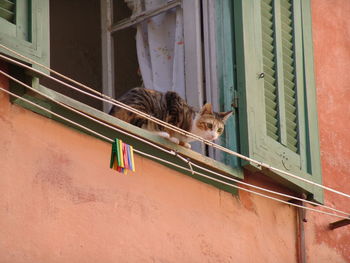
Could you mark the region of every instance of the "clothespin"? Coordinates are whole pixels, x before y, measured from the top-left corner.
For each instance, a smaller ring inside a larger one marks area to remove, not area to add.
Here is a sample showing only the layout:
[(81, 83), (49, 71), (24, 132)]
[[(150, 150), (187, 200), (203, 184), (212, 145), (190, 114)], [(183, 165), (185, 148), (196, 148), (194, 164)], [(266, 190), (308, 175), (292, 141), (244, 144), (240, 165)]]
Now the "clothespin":
[(135, 168), (134, 157), (134, 153), (133, 146), (129, 146), (130, 148), (130, 156), (129, 154), (131, 161), (132, 166), (131, 170), (134, 172), (135, 172)]
[(119, 156), (118, 163), (118, 171), (122, 173), (124, 173), (124, 167), (123, 154), (122, 147), (123, 143), (121, 139), (120, 141), (118, 138), (117, 142), (118, 152), (118, 158)]
[(133, 154), (133, 150), (132, 146), (129, 145), (124, 143), (119, 139), (115, 139), (112, 145), (111, 157), (110, 164), (110, 168), (114, 168), (113, 169), (124, 174), (127, 174), (127, 170), (130, 170), (135, 171), (135, 168)]
[(128, 158), (128, 153), (126, 149), (127, 148), (126, 144), (123, 144), (122, 147), (123, 147), (122, 151), (123, 149), (123, 154), (124, 168), (126, 169), (130, 169)]
[(110, 168), (113, 168), (115, 164), (116, 153), (115, 144), (115, 140), (112, 144), (111, 156), (110, 163)]

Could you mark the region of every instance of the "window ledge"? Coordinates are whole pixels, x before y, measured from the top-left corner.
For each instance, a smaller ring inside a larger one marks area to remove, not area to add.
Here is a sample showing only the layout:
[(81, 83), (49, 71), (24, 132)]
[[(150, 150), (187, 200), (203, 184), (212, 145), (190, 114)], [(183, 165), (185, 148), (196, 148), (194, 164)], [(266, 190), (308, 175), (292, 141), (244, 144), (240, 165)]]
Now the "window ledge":
[[(146, 130), (137, 127), (98, 110), (78, 101), (54, 91), (40, 85), (34, 85), (37, 90), (55, 100), (65, 104), (106, 123), (124, 131), (128, 134), (136, 135), (153, 143), (168, 149), (175, 150), (183, 156), (189, 158), (192, 162), (231, 178), (239, 179), (243, 179), (243, 169), (231, 167), (213, 159), (202, 155), (194, 151), (173, 143)], [(77, 123), (85, 126), (99, 133), (112, 139), (119, 138), (125, 142), (132, 145), (137, 149), (142, 149), (143, 152), (159, 157), (187, 168), (190, 168), (184, 161), (175, 156), (166, 153), (146, 143), (105, 126), (71, 111), (45, 98), (30, 91), (24, 93), (16, 91), (23, 97)], [(187, 171), (164, 163), (159, 161), (161, 163), (169, 167), (182, 173), (231, 193), (236, 194), (238, 190), (222, 183), (205, 178)], [(75, 129), (79, 130), (84, 133), (88, 132), (42, 110), (19, 99), (14, 99), (12, 102), (32, 111), (62, 123)], [(232, 181), (221, 178), (193, 167), (193, 169), (206, 174), (211, 177), (223, 181), (232, 183)]]

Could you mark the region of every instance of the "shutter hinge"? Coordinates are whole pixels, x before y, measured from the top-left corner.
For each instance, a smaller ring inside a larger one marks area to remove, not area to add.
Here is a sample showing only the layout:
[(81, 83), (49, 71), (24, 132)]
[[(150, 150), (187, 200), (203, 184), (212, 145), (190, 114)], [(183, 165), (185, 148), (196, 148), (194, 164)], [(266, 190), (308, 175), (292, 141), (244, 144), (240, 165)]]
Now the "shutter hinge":
[(237, 109), (238, 107), (238, 93), (236, 89), (234, 89), (233, 92), (233, 97), (231, 107), (232, 105), (232, 107)]

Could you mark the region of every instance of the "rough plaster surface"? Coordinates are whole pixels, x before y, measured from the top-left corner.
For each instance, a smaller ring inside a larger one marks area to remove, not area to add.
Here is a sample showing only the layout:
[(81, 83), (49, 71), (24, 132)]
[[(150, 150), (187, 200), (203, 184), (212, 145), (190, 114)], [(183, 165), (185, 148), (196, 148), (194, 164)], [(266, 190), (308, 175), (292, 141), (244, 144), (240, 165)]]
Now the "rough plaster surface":
[[(66, 127), (15, 105), (10, 104), (6, 95), (0, 93), (0, 165), (1, 169), (0, 184), (0, 262), (18, 263), (23, 262), (277, 262), (296, 262), (295, 241), (295, 212), (293, 208), (248, 194), (242, 194), (239, 198), (164, 167), (159, 164), (136, 156), (137, 173), (130, 175), (118, 175), (109, 168), (110, 145)], [(1, 79), (0, 84), (3, 88), (7, 84)]]
[[(350, 108), (350, 76), (349, 72), (350, 64), (350, 25), (349, 21), (350, 1), (344, 0), (312, 0), (313, 34), (317, 94), (318, 104), (320, 137), (323, 180), (325, 185), (344, 192), (349, 193), (350, 185), (350, 165), (349, 161), (350, 153), (350, 134), (349, 130)], [(334, 217), (310, 215), (314, 224), (307, 224), (307, 234), (308, 262), (350, 262), (350, 225), (331, 231), (326, 228), (330, 222), (338, 221)], [(350, 199), (326, 192), (325, 197), (325, 204), (349, 212), (350, 208)]]
[[(18, 263), (23, 262), (244, 262), (296, 262), (296, 233), (295, 212), (293, 208), (244, 193), (236, 197), (140, 157), (136, 158), (137, 172), (130, 176), (117, 175), (108, 168), (110, 146), (104, 143), (9, 103), (8, 96), (0, 93), (0, 262)], [(325, 184), (349, 193), (349, 150), (350, 88), (350, 28), (348, 18), (350, 11), (350, 2), (345, 0), (312, 0), (316, 82), (317, 88), (323, 176)], [(326, 226), (337, 219), (308, 212), (308, 221), (305, 225), (307, 262), (318, 263), (341, 263), (350, 262), (350, 226), (331, 231)], [(326, 204), (344, 210), (350, 211), (349, 201), (332, 194), (326, 193)], [(253, 175), (247, 177), (248, 182), (276, 188)], [(0, 77), (0, 87), (7, 87), (7, 81)]]

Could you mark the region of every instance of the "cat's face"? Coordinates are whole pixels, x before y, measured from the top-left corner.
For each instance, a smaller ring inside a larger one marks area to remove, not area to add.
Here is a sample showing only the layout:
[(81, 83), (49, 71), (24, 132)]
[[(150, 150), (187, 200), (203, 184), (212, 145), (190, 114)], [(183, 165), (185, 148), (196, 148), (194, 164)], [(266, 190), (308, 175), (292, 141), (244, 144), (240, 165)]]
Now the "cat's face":
[(223, 133), (226, 120), (232, 115), (232, 111), (226, 112), (221, 112), (217, 113), (213, 112), (211, 103), (205, 104), (197, 115), (193, 123), (192, 130), (193, 133), (205, 139), (210, 141), (215, 140)]

